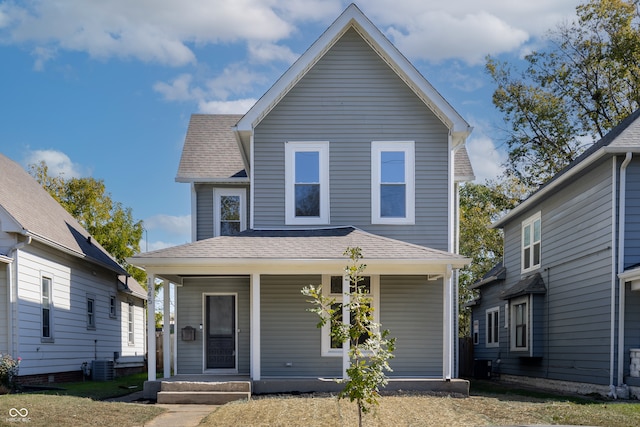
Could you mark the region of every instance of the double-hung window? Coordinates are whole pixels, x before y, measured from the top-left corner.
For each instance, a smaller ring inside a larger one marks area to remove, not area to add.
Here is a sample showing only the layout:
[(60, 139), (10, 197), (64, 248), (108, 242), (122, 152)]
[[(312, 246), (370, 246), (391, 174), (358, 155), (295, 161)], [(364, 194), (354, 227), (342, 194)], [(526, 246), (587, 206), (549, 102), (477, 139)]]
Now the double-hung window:
[(214, 236), (224, 236), (237, 235), (246, 228), (245, 199), (246, 189), (214, 189)]
[(499, 347), (499, 327), (500, 323), (499, 318), (499, 307), (496, 307), (486, 310), (486, 347)]
[(86, 298), (87, 306), (87, 329), (96, 329), (96, 323), (95, 296), (91, 295), (87, 295), (87, 300)]
[(538, 213), (522, 222), (522, 272), (527, 272), (540, 267), (541, 255), (541, 220), (540, 213)]
[(329, 224), (329, 142), (286, 142), (285, 147), (285, 216), (286, 224), (300, 225)]
[(371, 179), (372, 193), (372, 224), (414, 224), (415, 220), (415, 152), (413, 141), (398, 142), (374, 141), (371, 146), (371, 167), (372, 175)]
[(135, 328), (134, 330), (135, 324), (135, 307), (133, 303), (129, 301), (128, 306), (128, 343), (131, 345), (135, 344)]
[(529, 347), (528, 343), (530, 330), (529, 305), (529, 295), (513, 299), (510, 303), (511, 309), (511, 314), (510, 318), (511, 322), (511, 351), (527, 351)]
[(41, 276), (41, 283), (41, 337), (44, 342), (53, 341), (53, 314), (52, 291), (52, 277)]
[[(343, 276), (333, 276), (323, 275), (322, 280), (322, 291), (324, 296), (334, 299), (335, 301), (331, 307), (335, 310), (339, 310), (331, 321), (334, 322), (343, 322), (342, 312), (343, 294)], [(365, 292), (369, 294), (373, 311), (374, 322), (379, 324), (379, 316), (377, 308), (379, 307), (379, 276), (374, 275), (370, 276), (362, 276), (358, 285)], [(328, 321), (322, 328), (321, 346), (322, 356), (332, 356), (341, 357), (343, 352), (342, 343), (337, 341), (331, 337), (331, 325)], [(363, 343), (366, 337), (360, 337)], [(352, 292), (354, 288), (350, 288)]]
[(117, 318), (117, 299), (116, 295), (111, 294), (109, 298), (109, 317), (112, 318)]

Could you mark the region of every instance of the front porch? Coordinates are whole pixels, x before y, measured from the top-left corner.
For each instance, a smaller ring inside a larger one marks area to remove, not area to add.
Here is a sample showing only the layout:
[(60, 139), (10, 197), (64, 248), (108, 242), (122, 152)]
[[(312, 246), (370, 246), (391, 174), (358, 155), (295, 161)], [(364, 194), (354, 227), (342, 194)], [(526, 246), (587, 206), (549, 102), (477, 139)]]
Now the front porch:
[[(158, 393), (162, 391), (181, 389), (185, 393), (201, 392), (207, 390), (219, 392), (228, 391), (235, 392), (244, 391), (241, 385), (245, 385), (249, 391), (248, 395), (235, 394), (236, 399), (228, 396), (226, 402), (223, 397), (221, 403), (225, 403), (232, 400), (247, 399), (253, 394), (257, 395), (285, 393), (295, 394), (316, 392), (325, 393), (338, 393), (344, 386), (329, 378), (264, 378), (254, 381), (247, 375), (225, 375), (196, 374), (192, 375), (178, 375), (168, 378), (145, 382), (143, 395), (145, 399), (158, 401)], [(381, 392), (435, 392), (456, 394), (465, 396), (469, 396), (469, 381), (461, 379), (454, 379), (448, 380), (428, 378), (390, 378), (388, 384)], [(196, 403), (198, 402), (172, 401), (165, 401), (161, 403)]]

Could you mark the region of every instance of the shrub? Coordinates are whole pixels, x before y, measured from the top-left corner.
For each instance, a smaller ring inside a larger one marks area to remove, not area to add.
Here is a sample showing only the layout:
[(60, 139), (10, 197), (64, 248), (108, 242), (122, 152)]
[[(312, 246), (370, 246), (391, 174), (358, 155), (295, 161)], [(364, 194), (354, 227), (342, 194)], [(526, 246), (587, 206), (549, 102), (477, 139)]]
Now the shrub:
[(10, 390), (15, 388), (14, 379), (17, 376), (20, 362), (21, 362), (21, 358), (14, 359), (11, 355), (7, 354), (4, 355), (0, 354), (0, 384), (2, 390)]

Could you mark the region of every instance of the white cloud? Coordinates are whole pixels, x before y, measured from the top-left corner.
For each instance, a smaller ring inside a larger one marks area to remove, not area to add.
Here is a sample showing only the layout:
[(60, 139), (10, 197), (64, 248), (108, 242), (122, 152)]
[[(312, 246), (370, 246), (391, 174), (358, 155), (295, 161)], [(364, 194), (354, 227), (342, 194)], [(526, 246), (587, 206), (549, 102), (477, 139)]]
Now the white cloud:
[(54, 150), (32, 150), (26, 156), (23, 163), (27, 166), (34, 164), (38, 164), (42, 161), (44, 161), (48, 168), (48, 173), (53, 176), (61, 176), (66, 179), (73, 178), (77, 178), (90, 175), (90, 171), (78, 164), (72, 162), (70, 158), (65, 153)]
[(244, 114), (254, 105), (257, 100), (253, 98), (249, 98), (245, 99), (241, 99), (228, 101), (204, 101), (199, 103), (198, 110), (200, 113), (211, 114)]
[(504, 170), (503, 165), (506, 160), (506, 154), (496, 149), (493, 141), (487, 137), (483, 135), (477, 137), (470, 137), (466, 145), (469, 156), (476, 178), (476, 183), (482, 183), (488, 179), (496, 179)]
[(163, 214), (158, 214), (144, 220), (144, 226), (146, 230), (160, 230), (168, 234), (178, 236), (190, 236), (191, 230), (191, 215), (175, 216)]
[(147, 242), (144, 240), (140, 240), (140, 247), (141, 251), (147, 252), (163, 249), (175, 246), (186, 242), (179, 243), (160, 241)]
[(280, 61), (289, 64), (293, 63), (299, 56), (299, 55), (293, 52), (289, 47), (267, 42), (250, 42), (248, 45), (248, 49), (249, 55), (252, 61), (258, 63), (266, 63), (276, 61)]

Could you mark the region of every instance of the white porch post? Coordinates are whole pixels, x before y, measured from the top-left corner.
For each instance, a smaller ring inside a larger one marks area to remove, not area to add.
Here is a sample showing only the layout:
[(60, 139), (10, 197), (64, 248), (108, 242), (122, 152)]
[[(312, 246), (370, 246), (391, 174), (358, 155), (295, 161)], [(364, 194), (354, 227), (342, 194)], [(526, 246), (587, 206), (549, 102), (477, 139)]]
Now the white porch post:
[[(350, 312), (349, 308), (350, 298), (349, 294), (350, 292), (350, 276), (345, 274), (343, 277), (342, 287), (343, 299), (343, 310), (342, 315), (343, 323), (350, 323)], [(350, 364), (349, 354), (350, 346), (350, 340), (343, 343), (342, 362), (343, 373), (342, 378), (346, 380), (348, 379), (347, 370)]]
[(147, 302), (147, 352), (148, 374), (148, 381), (156, 381), (156, 353), (155, 330), (155, 300), (154, 287), (155, 275), (149, 274), (147, 282), (148, 289)]
[(453, 305), (453, 277), (451, 265), (448, 265), (446, 273), (443, 280), (444, 282), (443, 303), (444, 307), (443, 314), (443, 380), (449, 380), (452, 378), (453, 366), (453, 326), (454, 322)]
[(170, 290), (171, 286), (169, 280), (164, 280), (163, 283), (163, 352), (163, 378), (171, 378), (171, 346), (170, 303)]
[(261, 314), (260, 309), (260, 295), (261, 287), (259, 274), (252, 274), (250, 280), (250, 321), (251, 325), (250, 338), (251, 343), (250, 350), (250, 371), (252, 380), (256, 381), (261, 379), (261, 348), (260, 325), (260, 318)]

